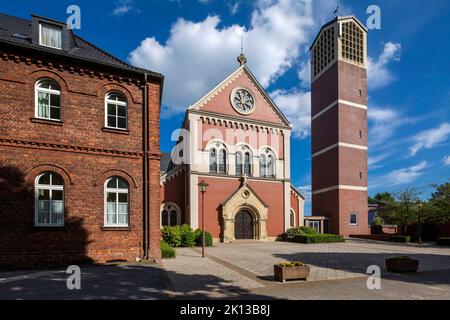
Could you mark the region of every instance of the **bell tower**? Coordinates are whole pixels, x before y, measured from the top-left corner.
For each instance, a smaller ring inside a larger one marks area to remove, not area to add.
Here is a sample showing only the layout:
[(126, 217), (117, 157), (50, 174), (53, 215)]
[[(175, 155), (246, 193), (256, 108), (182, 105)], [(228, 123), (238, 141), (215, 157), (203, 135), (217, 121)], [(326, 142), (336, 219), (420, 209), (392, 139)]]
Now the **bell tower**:
[(311, 112), (312, 160), (312, 215), (329, 217), (328, 232), (348, 236), (352, 234), (369, 234), (367, 181), (368, 177), (367, 153), (367, 30), (353, 15), (344, 17), (337, 17), (321, 28), (310, 49), (311, 55)]

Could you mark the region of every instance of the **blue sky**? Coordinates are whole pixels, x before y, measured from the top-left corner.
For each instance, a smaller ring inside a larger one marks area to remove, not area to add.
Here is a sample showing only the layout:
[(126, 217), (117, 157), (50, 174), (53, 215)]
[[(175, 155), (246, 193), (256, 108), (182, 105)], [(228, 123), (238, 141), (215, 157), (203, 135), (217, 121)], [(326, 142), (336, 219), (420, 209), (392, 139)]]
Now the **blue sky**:
[[(341, 15), (353, 14), (365, 24), (368, 17), (366, 10), (369, 5), (378, 5), (381, 10), (381, 30), (368, 30), (369, 79), (369, 194), (384, 191), (398, 191), (412, 185), (420, 189), (425, 197), (432, 191), (431, 184), (447, 182), (450, 176), (450, 2), (446, 0), (434, 0), (425, 4), (419, 0), (408, 1), (262, 0), (255, 1), (233, 0), (184, 0), (54, 1), (10, 1), (0, 0), (1, 12), (29, 19), (31, 12), (63, 21), (67, 19), (66, 7), (76, 3), (81, 9), (81, 29), (76, 33), (112, 54), (133, 64), (164, 73), (166, 80), (161, 127), (161, 149), (168, 152), (172, 146), (169, 135), (180, 125), (184, 109), (238, 67), (235, 59), (238, 54), (242, 34), (249, 66), (278, 105), (294, 125), (294, 136), (291, 142), (293, 183), (308, 195), (310, 186), (309, 83), (309, 45), (321, 25), (332, 18), (332, 14), (338, 3)], [(309, 201), (305, 211), (311, 211)]]

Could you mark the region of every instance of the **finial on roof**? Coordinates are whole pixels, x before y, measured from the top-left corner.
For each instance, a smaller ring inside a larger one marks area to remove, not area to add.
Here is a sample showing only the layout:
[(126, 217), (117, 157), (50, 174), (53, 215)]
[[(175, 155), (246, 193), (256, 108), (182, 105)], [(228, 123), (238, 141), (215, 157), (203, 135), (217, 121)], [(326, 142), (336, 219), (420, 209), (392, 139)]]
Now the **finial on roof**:
[(334, 12), (333, 15), (336, 19), (338, 16), (339, 9), (339, 5), (337, 5), (337, 7)]
[(237, 60), (240, 65), (241, 66), (247, 62), (247, 58), (245, 56), (243, 52), (243, 37), (241, 34), (241, 52), (237, 59)]

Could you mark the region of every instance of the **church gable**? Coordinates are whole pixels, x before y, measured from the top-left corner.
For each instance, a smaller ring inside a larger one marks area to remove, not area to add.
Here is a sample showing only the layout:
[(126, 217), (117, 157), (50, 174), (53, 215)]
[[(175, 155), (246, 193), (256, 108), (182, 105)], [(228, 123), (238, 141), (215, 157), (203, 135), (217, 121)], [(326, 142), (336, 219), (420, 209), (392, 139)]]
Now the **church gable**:
[(190, 108), (207, 112), (218, 113), (239, 118), (272, 123), (278, 125), (288, 126), (289, 122), (273, 102), (245, 65), (243, 65), (215, 88), (197, 102)]

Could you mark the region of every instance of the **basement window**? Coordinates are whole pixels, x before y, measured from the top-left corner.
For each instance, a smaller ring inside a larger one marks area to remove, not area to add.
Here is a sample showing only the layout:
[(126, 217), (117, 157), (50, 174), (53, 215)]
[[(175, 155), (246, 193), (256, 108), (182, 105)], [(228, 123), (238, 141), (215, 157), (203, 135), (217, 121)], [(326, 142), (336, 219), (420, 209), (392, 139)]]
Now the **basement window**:
[(43, 46), (49, 47), (61, 50), (62, 48), (62, 28), (46, 24), (40, 24), (39, 27), (39, 44)]

